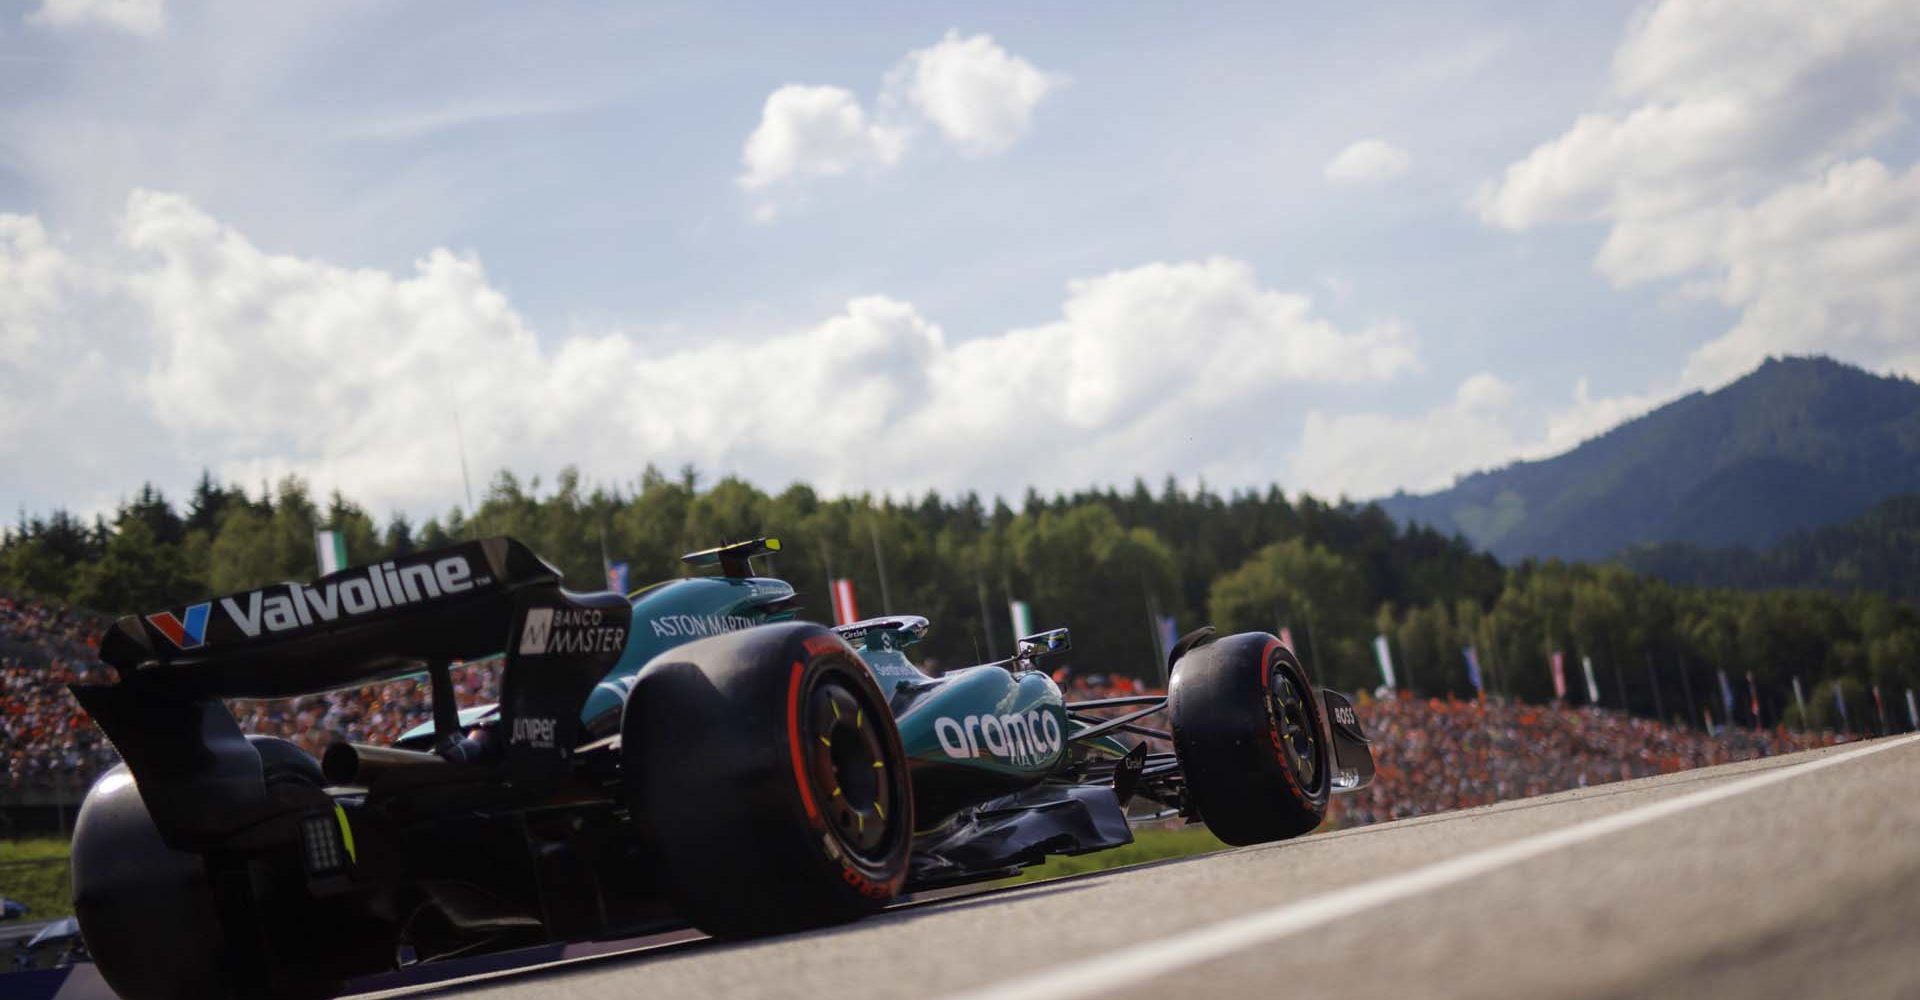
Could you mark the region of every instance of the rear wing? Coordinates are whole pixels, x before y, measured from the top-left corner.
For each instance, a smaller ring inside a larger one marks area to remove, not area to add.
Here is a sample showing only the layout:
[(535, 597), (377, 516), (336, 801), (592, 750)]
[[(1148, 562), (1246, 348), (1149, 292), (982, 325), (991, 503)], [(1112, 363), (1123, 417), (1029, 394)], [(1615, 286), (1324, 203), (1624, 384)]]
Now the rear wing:
[(149, 614), (122, 616), (102, 639), (99, 655), (125, 677), (162, 677), (175, 692), (218, 697), (275, 698), (315, 693), (420, 671), (422, 661), (473, 659), (505, 649), (515, 594), (526, 589), (557, 586), (561, 575), (518, 541), (494, 537), (340, 571), (312, 582), (279, 584)]
[(501, 760), (488, 763), (490, 777), (535, 788), (565, 775), (578, 736), (580, 706), (624, 651), (632, 608), (620, 594), (567, 592), (557, 571), (516, 540), (497, 536), (340, 571), (309, 583), (279, 584), (178, 608), (120, 618), (101, 641), (101, 658), (120, 671), (113, 685), (72, 685), (73, 694), (107, 734), (132, 772), (162, 834), (176, 847), (224, 835), (259, 819), (268, 809), (260, 762), (220, 699), (292, 697), (427, 672), (433, 677), (437, 737), (442, 744), (459, 736), (447, 664), (504, 653), (500, 731), (511, 735)]

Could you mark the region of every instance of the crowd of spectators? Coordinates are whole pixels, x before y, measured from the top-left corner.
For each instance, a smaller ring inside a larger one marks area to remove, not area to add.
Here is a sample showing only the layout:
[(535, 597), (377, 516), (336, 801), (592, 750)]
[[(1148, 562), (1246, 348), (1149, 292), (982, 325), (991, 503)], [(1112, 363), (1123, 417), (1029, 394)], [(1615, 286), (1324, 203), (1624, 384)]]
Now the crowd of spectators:
[[(1383, 692), (1381, 697), (1360, 693), (1355, 708), (1363, 729), (1371, 739), (1377, 770), (1374, 782), (1359, 794), (1335, 796), (1329, 810), (1330, 823), (1355, 826), (1453, 810), (1623, 780), (1799, 751), (1839, 742), (1839, 734), (1721, 728), (1713, 734), (1601, 709), (1530, 705), (1501, 699), (1473, 700), (1422, 698)], [(1157, 692), (1127, 677), (1060, 676), (1069, 703)], [(1150, 738), (1151, 750), (1172, 750), (1166, 741)], [(1109, 717), (1132, 709), (1114, 708), (1089, 713)], [(1142, 721), (1164, 729), (1154, 717)]]
[[(1334, 818), (1343, 825), (1360, 825), (1810, 748), (1835, 742), (1836, 735), (1724, 729), (1712, 735), (1600, 709), (1529, 705), (1501, 700), (1469, 701), (1362, 695), (1355, 708), (1371, 738), (1379, 772), (1369, 790), (1336, 799)], [(82, 785), (114, 762), (113, 750), (66, 691), (66, 683), (111, 681), (112, 671), (97, 661), (97, 647), (105, 622), (39, 603), (0, 596), (0, 760), (6, 767), (0, 786)], [(231, 708), (243, 731), (283, 736), (317, 755), (335, 741), (387, 743), (430, 716), (428, 687), (423, 678), (392, 681), (353, 690), (284, 700), (231, 702)], [(1060, 678), (1070, 701), (1156, 693), (1129, 677), (1069, 674)], [(456, 667), (453, 676), (463, 707), (497, 700), (499, 660)], [(1153, 740), (1153, 750), (1171, 750), (1164, 740)], [(1142, 723), (1163, 727), (1157, 716)]]
[(113, 672), (98, 661), (97, 652), (104, 621), (62, 608), (0, 595), (0, 763), (5, 766), (4, 782), (10, 785), (81, 785), (116, 760), (111, 747), (66, 690), (67, 683), (100, 683), (111, 679)]
[[(281, 736), (317, 756), (335, 741), (388, 745), (414, 726), (431, 720), (429, 685), (424, 675), (320, 695), (278, 700), (236, 700), (228, 703), (243, 731)], [(451, 672), (459, 704), (464, 708), (498, 701), (499, 659), (454, 666)]]
[(1838, 742), (1838, 734), (1721, 728), (1715, 735), (1592, 707), (1539, 706), (1496, 699), (1468, 701), (1391, 695), (1377, 699), (1363, 696), (1355, 709), (1373, 744), (1377, 770), (1373, 784), (1363, 792), (1335, 799), (1334, 816), (1340, 824), (1353, 826), (1470, 807), (1628, 779), (1798, 751)]

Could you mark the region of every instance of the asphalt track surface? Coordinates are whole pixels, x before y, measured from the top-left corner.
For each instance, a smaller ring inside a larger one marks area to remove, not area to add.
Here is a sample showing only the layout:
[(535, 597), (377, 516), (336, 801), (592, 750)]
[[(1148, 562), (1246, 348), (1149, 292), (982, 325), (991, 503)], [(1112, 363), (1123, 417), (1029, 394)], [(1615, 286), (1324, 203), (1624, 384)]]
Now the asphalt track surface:
[(1909, 736), (1652, 778), (949, 900), (908, 905), (848, 927), (743, 944), (680, 939), (484, 978), (368, 995), (445, 998), (914, 997), (1001, 1000), (1285, 994), (1292, 997), (1920, 997), (1920, 736)]

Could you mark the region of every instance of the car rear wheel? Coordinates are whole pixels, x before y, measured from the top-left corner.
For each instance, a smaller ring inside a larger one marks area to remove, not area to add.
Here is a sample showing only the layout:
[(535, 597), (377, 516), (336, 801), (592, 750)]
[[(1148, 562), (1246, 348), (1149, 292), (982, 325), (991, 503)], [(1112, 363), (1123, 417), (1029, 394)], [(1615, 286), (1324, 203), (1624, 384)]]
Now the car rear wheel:
[[(219, 901), (218, 874), (202, 855), (171, 849), (162, 839), (130, 771), (123, 763), (106, 772), (90, 789), (82, 805), (73, 838), (71, 868), (76, 915), (96, 969), (118, 995), (129, 1000), (220, 1000), (235, 997), (315, 998), (335, 995), (341, 978), (319, 963), (283, 964), (259, 947), (260, 925), (230, 926)], [(324, 781), (317, 760), (291, 743), (276, 738), (250, 734), (247, 738), (262, 760), (262, 778), (267, 787), (302, 786), (318, 797)], [(267, 869), (237, 868), (257, 886)]]
[(842, 922), (875, 911), (899, 893), (906, 874), (913, 818), (906, 756), (885, 699), (854, 651), (826, 628), (783, 623), (712, 638), (675, 648), (647, 666), (637, 678), (622, 721), (623, 763), (631, 803), (641, 817), (660, 863), (660, 876), (676, 906), (698, 928), (716, 936), (749, 937)]
[(1168, 703), (1175, 747), (1193, 807), (1212, 832), (1228, 844), (1243, 845), (1295, 837), (1315, 829), (1324, 817), (1330, 790), (1330, 760), (1319, 700), (1294, 654), (1271, 635), (1248, 633), (1230, 636), (1191, 650), (1174, 665)]

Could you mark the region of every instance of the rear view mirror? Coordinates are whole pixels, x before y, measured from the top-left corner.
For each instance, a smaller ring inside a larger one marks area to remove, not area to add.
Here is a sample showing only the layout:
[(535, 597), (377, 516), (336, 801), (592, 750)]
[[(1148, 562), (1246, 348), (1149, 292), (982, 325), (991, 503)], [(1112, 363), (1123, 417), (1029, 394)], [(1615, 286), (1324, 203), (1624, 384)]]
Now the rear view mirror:
[(1071, 657), (1071, 642), (1069, 628), (1058, 628), (1017, 639), (1014, 659), (1029, 668), (1051, 673), (1055, 669), (1069, 664)]

